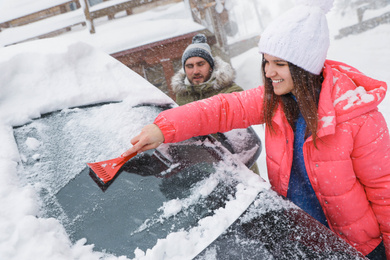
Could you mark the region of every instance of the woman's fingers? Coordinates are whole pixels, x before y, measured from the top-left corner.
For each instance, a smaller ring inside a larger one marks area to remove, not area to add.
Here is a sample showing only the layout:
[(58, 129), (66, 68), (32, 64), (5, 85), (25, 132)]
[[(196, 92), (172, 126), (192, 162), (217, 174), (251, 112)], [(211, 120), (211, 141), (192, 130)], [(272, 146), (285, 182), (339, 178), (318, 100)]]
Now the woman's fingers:
[(146, 126), (142, 129), (141, 133), (134, 137), (130, 142), (134, 145), (128, 150), (122, 154), (122, 156), (126, 156), (131, 154), (132, 153), (136, 152), (138, 153), (146, 151), (150, 149), (152, 149), (157, 148), (160, 144), (164, 142), (164, 138), (163, 134), (156, 124), (151, 124)]

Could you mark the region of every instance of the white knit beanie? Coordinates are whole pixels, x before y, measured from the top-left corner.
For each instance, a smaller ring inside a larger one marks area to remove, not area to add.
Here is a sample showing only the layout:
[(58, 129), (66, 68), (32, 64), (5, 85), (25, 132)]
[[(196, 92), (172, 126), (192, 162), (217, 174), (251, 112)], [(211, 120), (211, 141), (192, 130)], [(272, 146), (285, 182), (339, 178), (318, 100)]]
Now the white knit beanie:
[(270, 24), (261, 35), (259, 45), (259, 52), (263, 53), (283, 59), (314, 74), (319, 75), (323, 68), (330, 42), (327, 21), (325, 14), (333, 7), (333, 0), (296, 0), (296, 6), (289, 10)]

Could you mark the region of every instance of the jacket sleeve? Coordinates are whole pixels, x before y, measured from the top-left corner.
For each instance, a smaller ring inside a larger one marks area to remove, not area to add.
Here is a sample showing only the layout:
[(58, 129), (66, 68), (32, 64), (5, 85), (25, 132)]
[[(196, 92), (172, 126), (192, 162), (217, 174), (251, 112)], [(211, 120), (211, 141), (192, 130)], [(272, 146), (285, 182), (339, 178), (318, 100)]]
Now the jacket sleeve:
[(262, 112), (264, 87), (260, 87), (244, 91), (227, 94), (221, 94), (205, 99), (194, 102), (168, 110), (164, 111), (155, 119), (154, 123), (162, 130), (165, 139), (165, 143), (179, 142), (193, 137), (221, 132), (226, 132), (233, 129), (240, 128), (246, 128), (251, 125), (263, 123), (263, 114)]
[(383, 116), (380, 112), (376, 111), (365, 115), (366, 119), (355, 136), (354, 147), (352, 155), (353, 166), (357, 177), (364, 186), (368, 200), (370, 201), (373, 210), (380, 227), (384, 243), (386, 249), (387, 259), (390, 259), (390, 140), (388, 128), (385, 120)]

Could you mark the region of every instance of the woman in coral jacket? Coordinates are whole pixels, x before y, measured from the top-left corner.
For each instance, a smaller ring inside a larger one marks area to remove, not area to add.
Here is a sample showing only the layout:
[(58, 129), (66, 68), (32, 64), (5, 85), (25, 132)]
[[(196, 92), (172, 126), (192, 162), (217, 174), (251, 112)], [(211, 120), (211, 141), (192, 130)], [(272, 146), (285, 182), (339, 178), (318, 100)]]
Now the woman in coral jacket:
[(331, 7), (331, 1), (302, 1), (299, 4), (268, 26), (262, 35), (259, 44), (259, 49), (263, 56), (262, 68), (265, 85), (255, 89), (229, 94), (223, 94), (162, 112), (151, 125), (145, 126), (141, 133), (131, 140), (133, 146), (123, 155), (155, 148), (163, 142), (168, 143), (181, 141), (196, 136), (228, 131), (235, 128), (244, 128), (256, 124), (266, 124), (266, 157), (269, 179), (274, 190), (289, 199), (326, 226), (370, 259), (390, 259), (390, 141), (389, 132), (384, 118), (376, 106), (384, 99), (387, 88), (386, 83), (367, 77), (353, 67), (335, 61), (325, 60), (329, 44), (329, 35), (325, 14)]

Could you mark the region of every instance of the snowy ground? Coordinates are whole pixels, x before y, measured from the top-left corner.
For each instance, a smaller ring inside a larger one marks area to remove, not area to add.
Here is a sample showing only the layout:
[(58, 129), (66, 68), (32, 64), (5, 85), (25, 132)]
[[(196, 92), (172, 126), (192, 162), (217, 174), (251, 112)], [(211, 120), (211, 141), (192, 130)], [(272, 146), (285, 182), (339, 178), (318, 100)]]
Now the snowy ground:
[[(81, 241), (75, 245), (71, 244), (60, 224), (55, 220), (35, 218), (40, 206), (33, 188), (22, 186), (16, 174), (16, 162), (20, 159), (13, 139), (12, 126), (23, 124), (47, 112), (88, 103), (112, 100), (119, 100), (135, 90), (129, 89), (129, 81), (131, 85), (148, 88), (136, 74), (130, 73), (109, 57), (86, 45), (68, 40), (64, 36), (61, 41), (45, 41), (0, 48), (0, 131), (0, 173), (2, 181), (0, 185), (0, 259), (99, 259), (100, 253), (93, 252), (92, 247)], [(390, 83), (390, 77), (388, 61), (390, 56), (390, 24), (383, 25), (362, 34), (334, 40), (333, 36), (337, 35), (339, 28), (353, 23), (356, 18), (354, 12), (343, 18), (336, 9), (328, 15), (332, 39), (328, 58), (345, 62), (355, 67), (370, 76)], [(244, 88), (257, 87), (261, 82), (259, 74), (260, 68), (260, 56), (255, 48), (235, 58), (232, 62), (237, 71), (237, 83)], [(181, 10), (180, 9), (160, 9), (156, 11), (155, 19), (162, 18), (161, 28), (156, 28), (156, 23), (147, 20), (148, 25), (144, 25), (141, 39), (159, 38), (164, 32), (171, 31), (177, 22), (167, 19)], [(92, 37), (84, 33), (78, 32), (80, 38), (107, 52), (123, 47), (124, 42), (117, 40), (117, 47), (109, 44), (115, 44), (115, 39), (98, 34)], [(390, 122), (390, 98), (388, 95), (379, 107), (388, 122)], [(258, 162), (262, 175), (265, 176), (266, 170), (263, 152)], [(263, 126), (254, 126), (263, 139)], [(103, 25), (96, 31), (109, 32)], [(155, 96), (157, 102), (166, 99), (162, 96)], [(134, 37), (129, 37), (129, 46), (135, 42)], [(136, 24), (132, 16), (129, 28)], [(125, 18), (119, 22), (124, 26)], [(121, 34), (115, 31), (116, 38)], [(43, 92), (50, 88), (52, 92)], [(172, 13), (162, 13), (166, 10)]]

